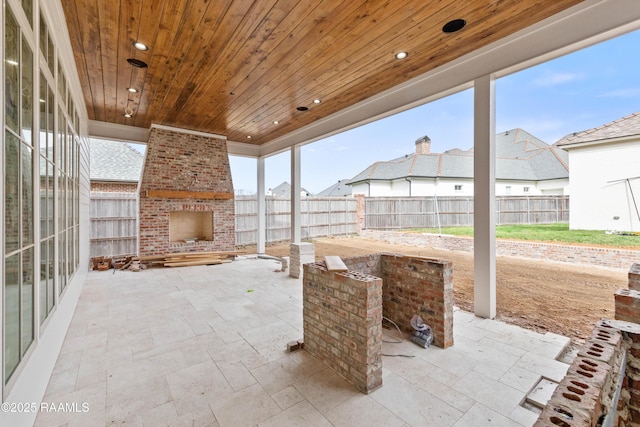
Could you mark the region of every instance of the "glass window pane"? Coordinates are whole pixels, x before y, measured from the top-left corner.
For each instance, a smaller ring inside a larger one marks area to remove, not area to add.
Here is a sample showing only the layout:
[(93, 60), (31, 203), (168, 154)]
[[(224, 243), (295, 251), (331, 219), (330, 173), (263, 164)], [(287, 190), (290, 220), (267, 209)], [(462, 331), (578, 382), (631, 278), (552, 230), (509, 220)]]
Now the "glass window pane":
[(48, 278), (47, 289), (47, 312), (50, 313), (54, 306), (55, 290), (54, 292), (55, 280), (55, 269), (54, 271), (55, 263), (54, 259), (55, 253), (55, 239), (51, 237), (48, 241), (49, 245), (48, 253), (47, 274)]
[(20, 248), (20, 156), (19, 152), (20, 148), (20, 141), (11, 133), (7, 131), (5, 133), (5, 233), (5, 250), (8, 254)]
[(22, 252), (22, 265), (21, 304), (21, 357), (25, 354), (30, 345), (33, 341), (34, 335), (34, 321), (33, 323), (34, 312), (34, 248), (32, 247)]
[(19, 83), (18, 70), (20, 58), (19, 55), (19, 32), (17, 23), (9, 7), (7, 5), (5, 19), (5, 59), (4, 63), (5, 71), (5, 113), (6, 125), (15, 131), (18, 132), (19, 94)]
[(40, 271), (39, 294), (39, 314), (40, 324), (42, 324), (46, 318), (48, 313), (47, 306), (48, 277), (47, 276), (48, 270), (47, 266), (48, 258), (48, 249), (49, 247), (47, 239), (40, 244)]
[(61, 172), (57, 170), (56, 172), (58, 179), (58, 204), (57, 209), (58, 223), (59, 231), (64, 230), (65, 224), (66, 211), (65, 210), (66, 206), (65, 201), (65, 185), (64, 187), (65, 182), (64, 178)]
[(55, 232), (54, 227), (54, 196), (54, 170), (53, 165), (49, 162), (47, 169), (48, 193), (47, 191), (48, 202), (47, 200), (48, 224), (48, 236), (53, 236)]
[(47, 102), (48, 98), (47, 87), (47, 82), (42, 72), (40, 72), (40, 84), (39, 99), (40, 123), (40, 148), (41, 152), (46, 153), (47, 142), (46, 139), (46, 134), (48, 122), (47, 121)]
[(22, 144), (22, 219), (22, 245), (25, 246), (33, 243), (34, 242), (33, 191), (33, 149), (24, 144)]
[(21, 69), (22, 77), (22, 104), (21, 108), (22, 114), (22, 137), (31, 145), (33, 145), (33, 91), (34, 93), (33, 84), (34, 80), (33, 69), (33, 54), (28, 44), (23, 37), (22, 48), (22, 65)]
[(47, 156), (50, 161), (54, 162), (54, 123), (55, 125), (54, 118), (55, 105), (54, 100), (54, 93), (52, 89), (48, 86), (48, 91), (47, 111), (48, 115), (47, 128)]
[(33, 27), (33, 0), (22, 0), (22, 5), (25, 15), (26, 15), (30, 25)]
[(65, 269), (66, 263), (66, 232), (61, 232), (58, 236), (59, 245), (58, 246), (58, 266), (59, 290), (60, 294), (66, 288), (67, 282), (67, 277)]
[(4, 299), (5, 335), (4, 338), (5, 350), (5, 383), (14, 371), (20, 359), (20, 341), (19, 310), (20, 306), (19, 302), (20, 296), (19, 291), (20, 271), (20, 254), (16, 254), (5, 259), (5, 276)]
[(39, 199), (40, 213), (40, 238), (43, 238), (49, 235), (48, 230), (48, 219), (49, 215), (48, 210), (48, 184), (47, 171), (48, 163), (45, 157), (41, 156), (39, 157), (40, 171), (40, 195)]
[(55, 56), (53, 40), (51, 39), (50, 34), (47, 34), (47, 42), (48, 46), (47, 55), (47, 61), (51, 74), (54, 75), (55, 65)]
[(40, 21), (39, 46), (40, 50), (46, 61), (47, 57), (47, 36), (48, 34), (46, 22), (42, 13), (40, 13)]

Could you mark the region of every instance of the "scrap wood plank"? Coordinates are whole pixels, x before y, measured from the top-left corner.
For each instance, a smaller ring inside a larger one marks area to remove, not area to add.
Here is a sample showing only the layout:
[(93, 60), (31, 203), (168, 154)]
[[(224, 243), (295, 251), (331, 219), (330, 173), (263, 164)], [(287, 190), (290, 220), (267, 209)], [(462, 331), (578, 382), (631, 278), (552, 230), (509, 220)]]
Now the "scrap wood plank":
[(347, 267), (344, 263), (339, 256), (326, 256), (324, 257), (327, 268), (327, 270), (332, 271), (348, 271)]
[(204, 265), (214, 265), (226, 263), (231, 263), (231, 260), (209, 259), (203, 259), (201, 260), (184, 261), (166, 262), (165, 261), (164, 266), (169, 267), (189, 266)]
[(223, 255), (228, 256), (241, 255), (245, 255), (248, 253), (244, 251), (200, 251), (196, 252), (195, 250), (191, 252), (173, 253), (168, 253), (163, 256), (168, 257), (181, 256), (200, 255), (204, 254), (209, 255)]

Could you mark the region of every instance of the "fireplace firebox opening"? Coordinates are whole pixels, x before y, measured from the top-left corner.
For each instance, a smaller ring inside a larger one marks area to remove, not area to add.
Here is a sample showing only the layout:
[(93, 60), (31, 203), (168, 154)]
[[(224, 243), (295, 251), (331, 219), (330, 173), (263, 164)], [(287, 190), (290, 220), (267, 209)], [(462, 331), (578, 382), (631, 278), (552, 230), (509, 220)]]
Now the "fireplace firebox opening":
[(170, 242), (184, 242), (209, 241), (213, 240), (213, 211), (198, 212), (180, 211), (171, 211), (169, 221), (169, 232)]

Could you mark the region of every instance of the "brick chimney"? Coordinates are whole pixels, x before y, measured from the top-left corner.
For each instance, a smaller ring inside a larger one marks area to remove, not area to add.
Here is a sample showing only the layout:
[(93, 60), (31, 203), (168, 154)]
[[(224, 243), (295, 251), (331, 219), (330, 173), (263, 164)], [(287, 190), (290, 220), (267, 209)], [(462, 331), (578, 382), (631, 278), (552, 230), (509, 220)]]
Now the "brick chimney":
[(431, 141), (429, 137), (427, 136), (423, 136), (415, 141), (416, 150), (415, 151), (416, 154), (430, 154), (430, 147)]
[(157, 255), (180, 252), (229, 251), (235, 249), (235, 214), (233, 188), (226, 142), (224, 137), (153, 125), (150, 132), (144, 168), (139, 188), (140, 255)]

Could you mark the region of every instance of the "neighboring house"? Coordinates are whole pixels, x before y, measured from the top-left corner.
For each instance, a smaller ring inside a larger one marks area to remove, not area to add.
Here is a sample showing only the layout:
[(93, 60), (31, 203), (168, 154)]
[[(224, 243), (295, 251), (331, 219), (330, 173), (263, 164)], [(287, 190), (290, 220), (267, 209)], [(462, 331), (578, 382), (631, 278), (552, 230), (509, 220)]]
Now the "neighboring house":
[[(442, 153), (430, 153), (431, 140), (426, 136), (416, 140), (416, 152), (395, 160), (375, 163), (349, 181), (353, 194), (364, 194), (368, 196), (473, 196), (473, 149), (464, 151), (456, 148)], [(548, 144), (521, 129), (515, 129), (496, 135), (496, 196), (517, 195), (565, 195), (569, 180), (568, 156), (566, 152)]]
[[(291, 186), (288, 182), (284, 182), (272, 189), (268, 189), (267, 196), (278, 198), (291, 198)], [(305, 189), (301, 187), (301, 196), (306, 197), (312, 195)]]
[(97, 139), (91, 139), (89, 144), (90, 148), (90, 171), (91, 191), (96, 192), (137, 192), (138, 182), (139, 181), (144, 159), (144, 155), (133, 148), (128, 144), (123, 142)]
[(352, 194), (352, 188), (348, 185), (349, 179), (343, 179), (316, 194), (316, 196), (321, 197), (337, 197), (348, 196)]
[(570, 229), (577, 229), (631, 231), (640, 231), (640, 111), (596, 128), (565, 136), (555, 144), (568, 151), (571, 164), (570, 189)]

